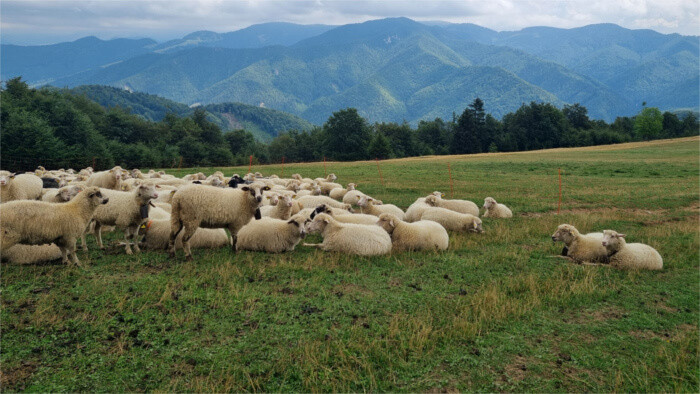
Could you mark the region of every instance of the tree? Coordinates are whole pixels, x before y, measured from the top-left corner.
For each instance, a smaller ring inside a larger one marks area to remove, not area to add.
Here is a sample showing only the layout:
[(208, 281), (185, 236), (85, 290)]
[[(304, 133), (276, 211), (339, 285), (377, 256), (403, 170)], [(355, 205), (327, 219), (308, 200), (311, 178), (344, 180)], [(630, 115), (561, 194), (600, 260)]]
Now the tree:
[(420, 121), (416, 132), (418, 141), (424, 144), (431, 150), (427, 153), (440, 155), (449, 153), (450, 148), (451, 136), (448, 125), (440, 118), (437, 118), (432, 121)]
[(572, 127), (579, 129), (588, 129), (592, 126), (587, 114), (587, 107), (582, 106), (578, 103), (576, 103), (572, 105), (565, 105), (562, 111), (564, 115), (567, 119)]
[(635, 135), (645, 140), (654, 139), (659, 137), (663, 129), (663, 116), (659, 109), (655, 107), (646, 107), (635, 117), (634, 126), (634, 131)]
[(418, 155), (417, 143), (414, 131), (406, 121), (400, 125), (392, 122), (393, 123), (378, 123), (374, 125), (377, 132), (382, 134), (389, 140), (391, 149), (396, 157), (406, 157)]
[(371, 133), (366, 121), (360, 116), (355, 108), (348, 108), (333, 113), (323, 127), (325, 138), (325, 143), (324, 150), (329, 157), (335, 160), (346, 161), (366, 159), (369, 156), (367, 151), (371, 137)]
[(392, 148), (389, 139), (381, 132), (376, 132), (370, 143), (368, 151), (370, 156), (376, 158), (382, 159), (386, 159), (393, 156), (392, 152)]
[(473, 110), (470, 108), (466, 108), (457, 121), (455, 128), (450, 150), (452, 154), (475, 153), (480, 151), (479, 141), (478, 141), (476, 136), (477, 128), (476, 119)]

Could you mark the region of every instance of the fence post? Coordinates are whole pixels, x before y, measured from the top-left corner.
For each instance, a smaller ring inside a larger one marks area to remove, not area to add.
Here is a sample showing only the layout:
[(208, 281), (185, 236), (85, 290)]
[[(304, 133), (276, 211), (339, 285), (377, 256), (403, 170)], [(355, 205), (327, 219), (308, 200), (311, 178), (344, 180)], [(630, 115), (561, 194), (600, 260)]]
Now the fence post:
[(284, 175), (284, 168), (285, 158), (283, 155), (282, 160), (282, 165), (281, 176), (283, 179)]
[(385, 188), (385, 184), (383, 180), (383, 176), (380, 168), (378, 158), (375, 158), (375, 159), (377, 166), (378, 171), (380, 178), (381, 183)]
[(250, 173), (252, 168), (252, 165), (253, 155), (250, 155), (249, 158), (249, 168), (248, 173)]
[(183, 161), (183, 157), (181, 156), (179, 161), (178, 168), (179, 169), (181, 169), (182, 161)]
[(453, 181), (451, 171), (451, 167), (449, 161), (448, 164), (448, 171), (450, 184), (451, 196), (450, 198), (454, 198), (454, 194)]
[(96, 157), (93, 157), (92, 160), (92, 167), (94, 171), (96, 168)]
[(324, 155), (324, 176), (327, 176), (326, 163), (326, 158)]
[(558, 169), (559, 186), (559, 190), (558, 207), (557, 214), (560, 214), (562, 199), (562, 183), (561, 168)]

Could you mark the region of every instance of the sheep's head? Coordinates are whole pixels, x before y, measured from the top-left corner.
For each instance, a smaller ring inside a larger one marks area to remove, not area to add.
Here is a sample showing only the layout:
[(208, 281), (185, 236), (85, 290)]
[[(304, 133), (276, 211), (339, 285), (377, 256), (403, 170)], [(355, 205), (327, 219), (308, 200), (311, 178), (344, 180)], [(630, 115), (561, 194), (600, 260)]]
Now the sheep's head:
[(254, 175), (257, 178), (263, 178), (263, 174), (259, 172), (255, 172)]
[(329, 173), (326, 179), (330, 182), (335, 182), (333, 181), (337, 180), (337, 176), (333, 173), (330, 174)]
[(370, 205), (373, 201), (374, 200), (370, 197), (366, 195), (362, 195), (364, 196), (358, 196), (359, 200), (358, 199), (357, 205), (364, 208)]
[(298, 231), (298, 235), (303, 239), (307, 235), (307, 230), (306, 226), (309, 221), (302, 215), (297, 214), (293, 216), (289, 219), (288, 224), (294, 227)]
[(399, 222), (399, 218), (394, 215), (389, 213), (384, 213), (379, 216), (377, 224), (390, 234), (392, 234), (394, 230)]
[(142, 201), (147, 201), (158, 198), (158, 194), (156, 191), (157, 185), (149, 183), (145, 183), (137, 186), (136, 193)]
[(223, 181), (219, 178), (217, 177), (215, 177), (211, 179), (211, 185), (215, 187), (223, 187), (224, 185)]
[(275, 206), (278, 204), (279, 200), (279, 195), (276, 193), (271, 193), (266, 196), (266, 197), (269, 201), (269, 203), (271, 206)]
[(293, 204), (292, 197), (288, 195), (282, 195), (284, 196), (280, 196), (281, 200), (280, 203), (283, 204), (284, 207), (292, 207)]
[(322, 194), (322, 190), (321, 190), (320, 186), (317, 185), (312, 188), (312, 195), (320, 195)]
[(464, 227), (464, 231), (468, 232), (483, 233), (484, 231), (482, 225), (482, 220), (475, 216), (471, 222), (467, 222)]
[(254, 207), (258, 207), (262, 201), (264, 191), (271, 190), (268, 186), (257, 184), (254, 183), (243, 187), (241, 189), (246, 195), (250, 204)]
[(438, 197), (434, 195), (431, 194), (425, 198), (425, 203), (430, 206), (434, 207), (438, 206)]
[(78, 194), (83, 195), (90, 201), (90, 205), (95, 207), (101, 204), (107, 204), (109, 200), (107, 197), (103, 196), (99, 188), (100, 187), (92, 186), (94, 187), (89, 187)]
[(291, 176), (292, 179), (301, 180), (302, 178), (302, 176), (300, 174), (296, 173)]
[(573, 226), (568, 224), (561, 224), (557, 229), (551, 238), (555, 242), (559, 241), (563, 242), (568, 245), (576, 238), (579, 234), (578, 230)]
[(299, 191), (301, 188), (301, 182), (298, 180), (294, 179), (287, 182), (287, 189), (295, 192)]
[(321, 213), (316, 215), (312, 221), (306, 223), (306, 229), (308, 233), (314, 233), (323, 232), (328, 224), (335, 220), (331, 216), (325, 213)]
[(483, 208), (487, 209), (487, 210), (496, 205), (497, 204), (496, 200), (491, 197), (487, 197), (484, 201), (484, 205)]
[(430, 194), (431, 195), (433, 195), (439, 198), (444, 198), (445, 196), (445, 194), (439, 191), (435, 191)]
[(354, 213), (355, 211), (350, 204), (342, 204), (342, 208), (341, 209), (345, 210), (351, 213)]
[(67, 186), (69, 187), (64, 187), (59, 190), (58, 194), (61, 201), (65, 202), (69, 201), (77, 195), (81, 190), (82, 189), (78, 186)]
[(603, 235), (602, 245), (609, 251), (616, 251), (620, 249), (625, 243), (624, 237), (626, 237), (626, 234), (622, 234), (612, 230), (603, 230), (604, 237)]
[(15, 176), (15, 173), (11, 173), (7, 171), (0, 171), (0, 186), (7, 186)]
[(356, 190), (356, 186), (358, 186), (354, 183), (348, 183), (347, 188), (348, 191), (355, 190)]

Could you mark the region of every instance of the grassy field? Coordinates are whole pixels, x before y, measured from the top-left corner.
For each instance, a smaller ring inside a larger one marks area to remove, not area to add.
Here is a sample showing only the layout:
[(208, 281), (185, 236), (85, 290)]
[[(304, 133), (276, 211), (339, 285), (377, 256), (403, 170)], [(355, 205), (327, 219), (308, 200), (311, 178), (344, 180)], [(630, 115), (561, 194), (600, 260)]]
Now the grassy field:
[[(322, 252), (300, 246), (291, 254), (232, 253), (228, 250), (194, 250), (195, 262), (169, 259), (165, 252), (147, 252), (131, 258), (116, 246), (102, 254), (89, 237), (90, 252), (78, 254), (87, 268), (66, 267), (57, 263), (2, 266), (1, 353), (2, 389), (6, 391), (551, 391), (700, 392), (698, 357), (700, 213), (700, 139), (686, 139), (508, 154), (432, 157), (380, 161), (385, 185), (380, 185), (376, 162), (326, 163), (327, 171), (336, 173), (341, 183), (356, 182), (362, 191), (405, 208), (418, 197), (438, 189), (450, 195), (448, 162), (454, 179), (454, 198), (467, 198), (480, 204), (489, 195), (513, 208), (513, 220), (484, 220), (485, 234), (452, 234), (447, 253), (406, 253), (370, 259)], [(606, 267), (579, 266), (548, 257), (561, 251), (562, 244), (554, 245), (549, 237), (560, 223), (571, 223), (584, 232), (612, 229), (628, 234), (628, 241), (652, 244), (664, 258), (663, 272), (625, 272)], [(283, 173), (323, 176), (323, 163), (287, 165)], [(557, 216), (558, 168), (563, 178), (563, 211)], [(281, 174), (281, 166), (254, 166), (253, 171)], [(247, 168), (227, 169), (226, 174), (247, 172)], [(107, 237), (116, 245), (117, 234)]]

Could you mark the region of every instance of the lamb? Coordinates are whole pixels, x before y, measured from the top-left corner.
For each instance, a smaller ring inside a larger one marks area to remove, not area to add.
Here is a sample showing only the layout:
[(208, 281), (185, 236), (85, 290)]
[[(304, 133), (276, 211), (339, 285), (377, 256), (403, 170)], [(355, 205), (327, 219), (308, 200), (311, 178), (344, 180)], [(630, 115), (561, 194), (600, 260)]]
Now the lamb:
[(496, 200), (491, 197), (486, 197), (483, 208), (487, 209), (482, 217), (500, 218), (512, 218), (513, 214), (509, 208), (503, 204), (496, 203)]
[(324, 204), (331, 207), (343, 209), (352, 212), (352, 209), (350, 205), (341, 203), (329, 197), (325, 196), (302, 196), (297, 199), (300, 204), (304, 207), (315, 207), (319, 205)]
[(316, 247), (326, 251), (333, 251), (342, 253), (366, 256), (389, 254), (392, 248), (391, 239), (387, 232), (380, 227), (375, 225), (365, 225), (339, 222), (328, 214), (321, 213), (315, 216), (313, 220), (307, 224), (307, 232), (311, 233), (318, 232), (322, 233), (323, 241), (321, 244), (303, 244), (306, 246)]
[(330, 197), (336, 200), (342, 201), (347, 192), (354, 191), (357, 185), (354, 183), (348, 183), (347, 187), (345, 188), (336, 188), (332, 189), (329, 193), (329, 197)]
[(99, 188), (90, 186), (70, 201), (65, 203), (52, 203), (41, 201), (11, 201), (0, 205), (0, 221), (3, 227), (0, 237), (0, 253), (17, 244), (24, 244), (37, 245), (55, 243), (61, 250), (63, 263), (69, 263), (69, 258), (75, 265), (81, 265), (76, 254), (76, 240), (83, 234), (97, 207), (108, 203), (109, 199), (103, 196)]
[(10, 263), (19, 264), (29, 264), (56, 260), (60, 259), (62, 255), (61, 250), (56, 244), (50, 243), (52, 244), (34, 245), (17, 244), (2, 252), (2, 259)]
[(393, 251), (420, 250), (447, 250), (449, 243), (449, 237), (447, 232), (443, 226), (433, 221), (423, 220), (413, 223), (408, 223), (401, 220), (393, 214), (385, 213), (379, 216), (378, 225), (384, 229), (391, 237)]
[(59, 189), (45, 189), (45, 190), (41, 198), (42, 201), (58, 203), (70, 201), (74, 197), (82, 190), (82, 186), (71, 185), (73, 186), (66, 186)]
[(581, 234), (574, 226), (567, 224), (561, 224), (551, 237), (554, 242), (560, 241), (564, 243), (565, 247), (562, 251), (562, 255), (576, 262), (581, 263), (585, 262), (594, 263), (598, 262), (607, 263), (607, 253), (605, 248), (602, 244), (603, 238), (603, 233), (595, 233)]
[(465, 200), (446, 200), (441, 198), (441, 196), (430, 195), (425, 198), (425, 203), (430, 206), (435, 207), (439, 207), (448, 209), (457, 212), (466, 214), (470, 214), (474, 216), (479, 216), (479, 209), (477, 205), (471, 201)]
[(276, 219), (284, 220), (288, 220), (291, 216), (291, 212), (293, 207), (293, 202), (291, 197), (283, 195), (278, 197), (279, 201), (275, 206), (265, 206), (260, 208), (260, 212), (263, 217), (270, 217)]
[[(141, 243), (146, 248), (152, 250), (163, 250), (167, 248), (169, 242), (171, 227), (171, 222), (169, 218), (165, 220), (150, 220), (139, 227), (139, 235), (143, 236)], [(230, 247), (230, 241), (225, 229), (221, 228), (216, 229), (198, 228), (190, 239), (190, 246), (193, 248), (211, 248)], [(182, 237), (185, 232), (181, 232), (175, 242), (175, 248), (182, 248)]]
[(0, 171), (0, 203), (3, 203), (15, 200), (36, 200), (41, 198), (43, 185), (43, 181), (35, 175), (31, 174), (24, 174), (16, 175), (7, 171)]
[(430, 220), (438, 223), (448, 230), (462, 232), (472, 232), (483, 233), (482, 220), (473, 215), (460, 213), (446, 209), (447, 208), (430, 207), (430, 208), (425, 209), (421, 215), (421, 220)]
[(174, 241), (180, 231), (185, 230), (182, 241), (186, 259), (192, 259), (189, 241), (197, 228), (228, 228), (233, 240), (232, 245), (236, 245), (236, 236), (239, 230), (253, 218), (261, 219), (259, 208), (263, 198), (263, 191), (270, 188), (253, 184), (239, 188), (218, 188), (209, 186), (195, 185), (184, 187), (176, 192), (172, 200), (171, 232), (169, 245), (170, 255), (174, 258), (175, 250)]
[(303, 215), (296, 215), (292, 217), (284, 220), (266, 217), (256, 221), (251, 221), (240, 229), (235, 247), (238, 250), (262, 251), (272, 253), (280, 253), (294, 250), (295, 246), (306, 236), (306, 217)]
[(370, 197), (365, 195), (358, 202), (358, 206), (362, 207), (362, 213), (366, 213), (371, 215), (378, 216), (384, 213), (390, 213), (396, 215), (399, 219), (403, 220), (405, 214), (401, 209), (396, 206), (392, 204), (377, 204), (376, 200)]
[(107, 171), (102, 171), (94, 173), (88, 178), (87, 182), (87, 186), (97, 186), (104, 189), (121, 190), (122, 178), (122, 172), (120, 168), (116, 167), (112, 169)]
[(628, 269), (638, 269), (659, 270), (663, 269), (663, 260), (660, 254), (652, 247), (648, 245), (640, 243), (626, 243), (625, 239), (626, 235), (618, 233), (612, 230), (604, 230), (604, 235), (601, 243), (606, 249), (610, 265), (617, 268)]
[[(101, 233), (101, 226), (115, 226), (123, 230), (126, 244), (125, 250), (128, 255), (133, 254), (130, 243), (136, 236), (140, 225), (147, 220), (150, 207), (151, 200), (158, 197), (153, 184), (141, 184), (132, 192), (127, 192), (107, 190), (102, 191), (110, 200), (109, 204), (102, 206), (95, 210), (93, 218), (95, 224), (93, 232), (96, 238), (97, 243), (100, 249), (104, 249)], [(134, 242), (134, 251), (141, 252), (137, 242)]]

